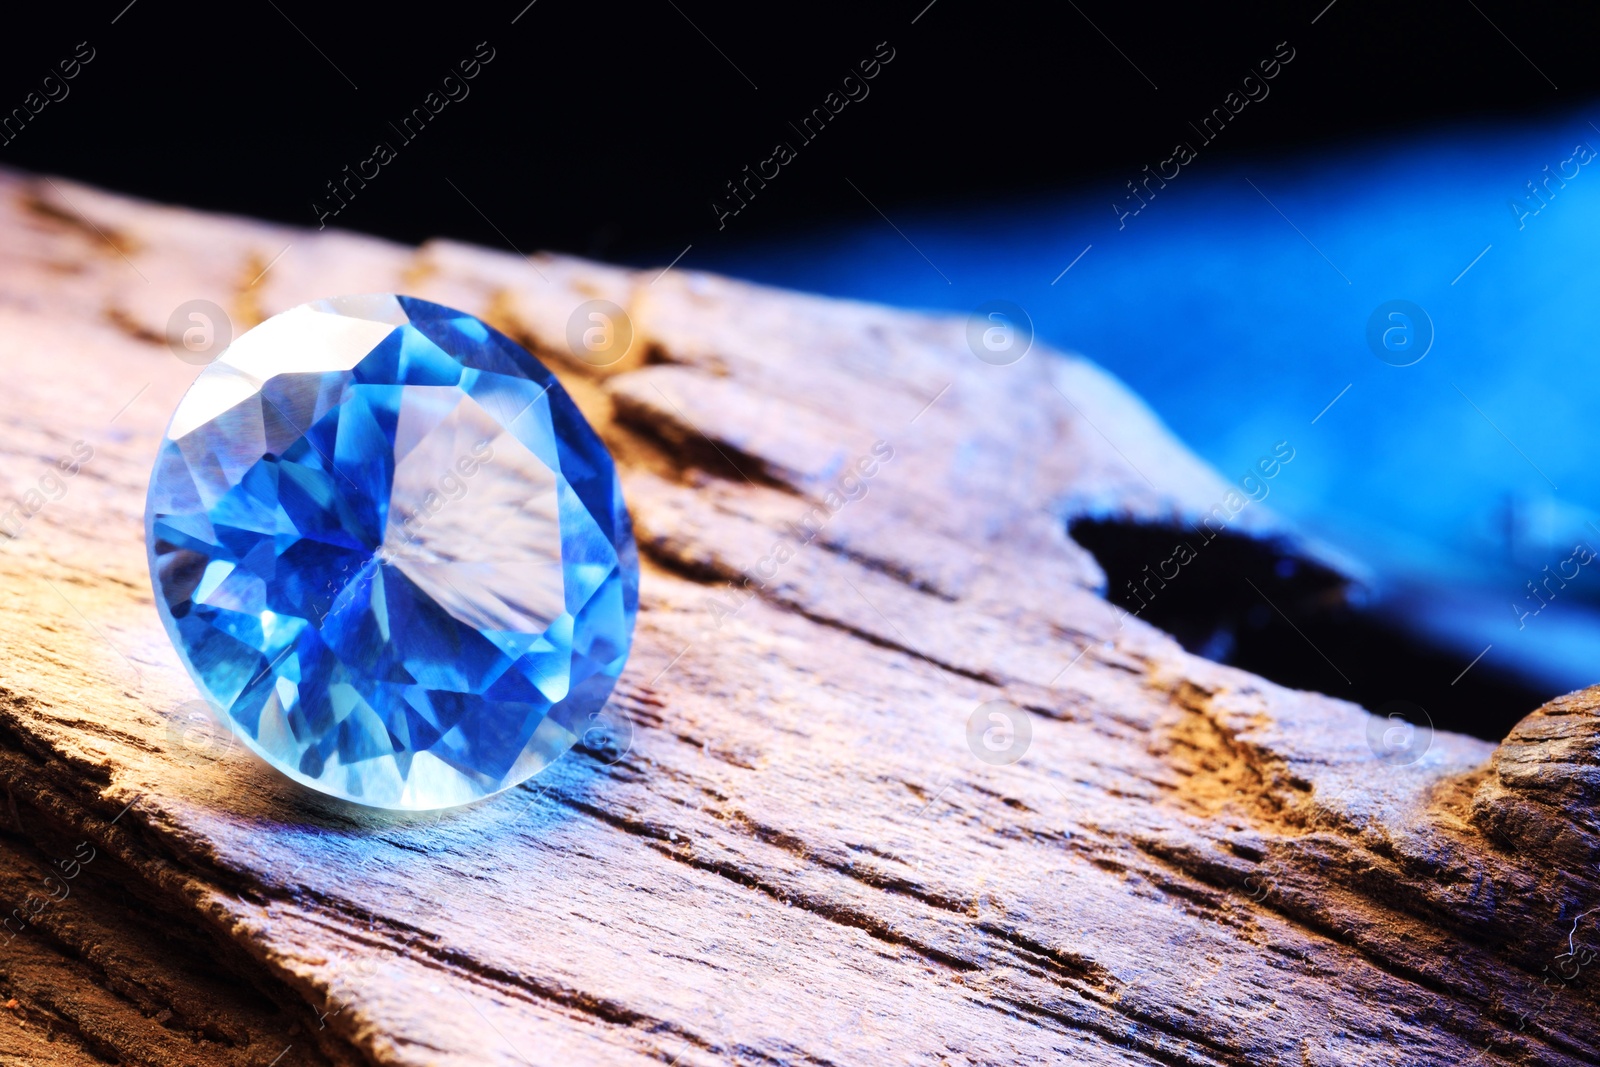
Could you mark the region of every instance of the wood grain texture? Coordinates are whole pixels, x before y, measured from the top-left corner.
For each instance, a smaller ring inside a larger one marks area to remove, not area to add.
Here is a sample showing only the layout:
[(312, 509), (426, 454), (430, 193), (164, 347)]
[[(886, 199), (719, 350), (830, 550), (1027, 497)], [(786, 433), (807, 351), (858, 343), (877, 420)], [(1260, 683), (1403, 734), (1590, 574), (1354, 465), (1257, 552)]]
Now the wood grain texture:
[[(1012, 367), (984, 365), (967, 350), (963, 322), (784, 293), (677, 269), (661, 275), (435, 242), (416, 249), (139, 203), (57, 180), (0, 173), (0, 478), (11, 501), (45, 500), (0, 546), (0, 898), (27, 922), (0, 935), (0, 1063), (260, 1065), (1071, 1063), (1118, 1065), (1600, 1064), (1593, 966), (1600, 907), (1600, 689), (1538, 709), (1500, 746), (1441, 732), (1418, 763), (1395, 767), (1373, 756), (1366, 711), (1191, 656), (1163, 633), (1106, 605), (1101, 568), (1065, 531), (1074, 515), (1180, 526), (1195, 521), (1228, 490), (1122, 386), (1087, 361), (1038, 348)], [(167, 416), (195, 373), (163, 341), (172, 309), (198, 297), (226, 307), (237, 331), (308, 298), (368, 291), (402, 291), (480, 314), (550, 362), (620, 461), (644, 565), (637, 646), (612, 705), (626, 749), (586, 744), (536, 781), (463, 811), (388, 817), (307, 794), (191, 720), (195, 695), (157, 621), (146, 570), (141, 517), (148, 469)], [(615, 367), (590, 368), (566, 352), (567, 317), (595, 297), (627, 308), (637, 342)], [(1032, 738), (1020, 763), (990, 766), (968, 748), (968, 717), (991, 699), (1026, 709)], [(1253, 506), (1232, 527), (1328, 569), (1335, 563)], [(70, 478), (56, 462), (91, 448)], [(843, 480), (864, 456), (872, 476)]]

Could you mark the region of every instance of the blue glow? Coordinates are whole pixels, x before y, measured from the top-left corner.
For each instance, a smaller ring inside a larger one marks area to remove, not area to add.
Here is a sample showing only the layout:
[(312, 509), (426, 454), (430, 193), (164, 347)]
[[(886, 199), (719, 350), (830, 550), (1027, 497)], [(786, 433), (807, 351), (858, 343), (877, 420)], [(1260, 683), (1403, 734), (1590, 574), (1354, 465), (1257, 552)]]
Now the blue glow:
[(552, 375), (525, 351), (469, 315), (411, 298), (381, 296), (324, 301), (277, 315), (240, 338), (198, 378), (180, 405), (158, 455), (146, 505), (151, 567), (159, 613), (195, 682), (257, 753), (288, 776), (329, 794), (378, 807), (422, 809), (460, 804), (524, 781), (570, 748), (605, 702), (627, 657), (637, 610), (639, 562), (610, 456)]
[[(1274, 486), (1269, 505), (1373, 567), (1382, 604), (1470, 658), (1494, 642), (1493, 658), (1556, 687), (1592, 682), (1592, 635), (1600, 629), (1600, 566), (1587, 564), (1540, 614), (1527, 589), (1561, 567), (1580, 538), (1600, 549), (1600, 471), (1583, 444), (1596, 404), (1587, 384), (1600, 331), (1600, 160), (1579, 162), (1600, 144), (1600, 109), (1593, 108), (1510, 129), (1442, 131), (1271, 162), (1247, 163), (1204, 155), (1120, 226), (1110, 203), (1127, 203), (1120, 173), (1072, 195), (997, 204), (958, 214), (889, 212), (905, 238), (874, 215), (851, 231), (727, 251), (693, 264), (777, 285), (964, 315), (984, 301), (1009, 298), (1027, 309), (1042, 340), (1106, 365), (1152, 404), (1181, 437), (1227, 475), (1277, 440), (1291, 440), (1299, 454), (1292, 472)], [(1365, 340), (1368, 316), (1389, 300), (1408, 300), (1424, 308), (1437, 331), (1432, 350), (1415, 366), (1395, 367), (1375, 357)]]

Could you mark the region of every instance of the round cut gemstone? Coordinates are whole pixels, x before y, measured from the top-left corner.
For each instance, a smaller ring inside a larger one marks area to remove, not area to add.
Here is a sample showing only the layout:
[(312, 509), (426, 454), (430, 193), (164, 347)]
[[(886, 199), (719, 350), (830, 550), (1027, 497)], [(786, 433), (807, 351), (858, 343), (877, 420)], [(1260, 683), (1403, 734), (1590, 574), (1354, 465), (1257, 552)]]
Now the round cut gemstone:
[(149, 488), (146, 521), (155, 603), (180, 655), (201, 690), (248, 746), (288, 776), (328, 794), (375, 806), (425, 810), (463, 803), (513, 786), (561, 756), (592, 724), (625, 664), (637, 611), (638, 557), (612, 459), (557, 380), (526, 351), (473, 316), (406, 296), (380, 295), (330, 299), (288, 310), (245, 333), (199, 376), (179, 405), (161, 445)]

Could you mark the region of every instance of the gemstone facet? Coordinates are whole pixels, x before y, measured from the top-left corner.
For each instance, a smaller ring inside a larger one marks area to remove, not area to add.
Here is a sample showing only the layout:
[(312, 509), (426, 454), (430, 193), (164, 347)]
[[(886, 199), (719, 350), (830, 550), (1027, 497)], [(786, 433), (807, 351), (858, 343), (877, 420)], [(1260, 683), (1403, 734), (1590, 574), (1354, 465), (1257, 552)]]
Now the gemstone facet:
[(592, 726), (628, 656), (637, 609), (639, 560), (612, 458), (554, 376), (525, 350), (471, 315), (412, 298), (385, 294), (318, 301), (276, 315), (241, 336), (197, 378), (172, 417), (151, 477), (146, 514), (150, 566), (159, 614), (195, 683), (247, 745), (281, 772), (321, 792), (381, 808), (428, 809), (464, 803), (516, 785), (558, 758)]

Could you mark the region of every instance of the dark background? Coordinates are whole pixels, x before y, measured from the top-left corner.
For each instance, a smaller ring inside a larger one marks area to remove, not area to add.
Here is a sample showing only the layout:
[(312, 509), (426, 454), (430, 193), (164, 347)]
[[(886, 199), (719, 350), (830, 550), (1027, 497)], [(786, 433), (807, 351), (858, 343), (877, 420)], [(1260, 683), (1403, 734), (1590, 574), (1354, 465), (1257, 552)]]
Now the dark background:
[[(1058, 5), (942, 0), (891, 4), (719, 5), (700, 0), (645, 0), (625, 5), (553, 1), (345, 8), (302, 0), (246, 0), (236, 5), (117, 0), (8, 15), (0, 46), (0, 112), (12, 109), (82, 40), (97, 51), (62, 102), (49, 104), (0, 155), (0, 165), (59, 174), (149, 198), (309, 225), (325, 183), (388, 139), (400, 152), (332, 224), (412, 243), (437, 234), (526, 252), (547, 248), (627, 262), (666, 261), (692, 242), (705, 253), (803, 228), (875, 217), (864, 196), (891, 215), (910, 206), (971, 205), (1102, 179), (1110, 193), (1143, 164), (1153, 164), (1282, 40), (1297, 53), (1270, 88), (1283, 101), (1230, 128), (1207, 154), (1275, 151), (1452, 121), (1479, 122), (1576, 102), (1600, 85), (1593, 57), (1593, 9), (1575, 2), (1517, 5), (1505, 0), (1472, 0), (1402, 9), (1361, 0), (1178, 6), (1084, 0)], [(884, 40), (896, 51), (862, 102), (852, 104), (720, 233), (710, 203), (747, 163), (753, 166), (813, 107)], [(462, 101), (449, 104), (416, 141), (402, 147), (390, 128), (485, 40), (496, 52)]]

